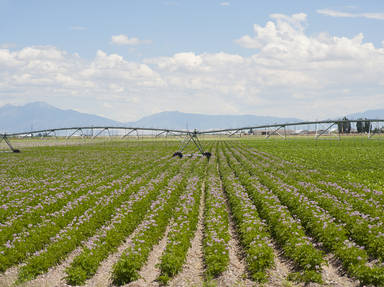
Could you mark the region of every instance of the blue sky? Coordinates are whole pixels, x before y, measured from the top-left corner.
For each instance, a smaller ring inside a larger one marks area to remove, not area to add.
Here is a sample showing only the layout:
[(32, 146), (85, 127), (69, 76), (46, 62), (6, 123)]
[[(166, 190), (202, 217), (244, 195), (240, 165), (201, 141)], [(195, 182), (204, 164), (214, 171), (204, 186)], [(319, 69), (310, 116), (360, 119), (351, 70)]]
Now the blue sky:
[[(369, 108), (383, 108), (383, 84), (378, 77), (369, 74), (369, 68), (378, 60), (373, 70), (380, 75), (382, 70), (379, 66), (383, 55), (384, 1), (375, 0), (361, 1), (348, 0), (342, 1), (210, 1), (84, 1), (10, 1), (0, 0), (0, 47), (5, 55), (0, 60), (0, 73), (4, 76), (0, 83), (0, 105), (8, 103), (21, 104), (36, 100), (42, 100), (63, 108), (70, 108), (106, 116), (119, 120), (132, 120), (151, 113), (166, 110), (208, 113), (248, 113), (308, 117), (332, 117)], [(355, 67), (373, 60), (363, 71), (367, 76), (359, 82), (345, 80), (345, 73), (351, 71), (361, 78)], [(211, 108), (194, 105), (195, 99), (205, 99), (208, 105), (222, 100), (222, 105)], [(293, 74), (282, 82), (272, 82), (276, 75), (284, 75), (288, 69)], [(276, 56), (275, 62), (271, 60), (275, 54), (270, 52), (273, 46), (292, 58)], [(277, 28), (278, 39), (270, 33), (268, 22)], [(343, 108), (334, 108), (349, 97), (353, 100)], [(308, 116), (301, 110), (312, 107), (317, 112)], [(363, 100), (357, 99), (360, 94), (368, 95), (370, 104)], [(315, 64), (319, 57), (327, 64), (321, 67)], [(123, 111), (128, 109), (136, 110), (129, 117)], [(319, 55), (314, 55), (320, 46), (326, 51)], [(315, 80), (325, 76), (323, 86)], [(340, 61), (344, 48), (348, 57)], [(252, 77), (258, 77), (258, 85), (253, 85)], [(307, 63), (303, 63), (299, 55), (305, 55)], [(303, 49), (303, 54), (294, 54), (297, 49)], [(306, 65), (313, 67), (307, 74), (305, 70)], [(199, 79), (198, 69), (206, 75)], [(289, 34), (290, 40), (286, 42), (284, 32)], [(292, 108), (286, 111), (287, 103), (292, 104)], [(258, 35), (254, 25), (260, 27)], [(262, 78), (270, 73), (272, 78)], [(117, 80), (113, 81), (113, 72)], [(17, 79), (17, 85), (11, 79)], [(352, 41), (359, 34), (358, 40)], [(334, 65), (327, 63), (332, 60)]]
[[(181, 51), (192, 51), (196, 53), (211, 53), (223, 51), (247, 56), (253, 52), (239, 47), (232, 40), (252, 32), (253, 23), (266, 23), (270, 14), (277, 13), (285, 14), (306, 13), (310, 21), (307, 30), (308, 35), (328, 31), (333, 35), (351, 37), (361, 32), (365, 34), (365, 40), (380, 45), (384, 38), (380, 26), (384, 28), (383, 20), (363, 18), (339, 18), (319, 14), (316, 10), (325, 9), (354, 13), (384, 13), (384, 0), (358, 1), (349, 0), (345, 1), (285, 1), (214, 1), (210, 0), (200, 1), (100, 1), (95, 0), (35, 1), (1, 0), (0, 43), (8, 43), (20, 48), (35, 45), (51, 45), (67, 51), (79, 53), (83, 57), (92, 59), (98, 49), (111, 53), (118, 53), (129, 59), (137, 59), (145, 57), (168, 56)], [(120, 34), (150, 40), (152, 45), (144, 45), (138, 49), (130, 49), (125, 46), (111, 45), (111, 36)]]

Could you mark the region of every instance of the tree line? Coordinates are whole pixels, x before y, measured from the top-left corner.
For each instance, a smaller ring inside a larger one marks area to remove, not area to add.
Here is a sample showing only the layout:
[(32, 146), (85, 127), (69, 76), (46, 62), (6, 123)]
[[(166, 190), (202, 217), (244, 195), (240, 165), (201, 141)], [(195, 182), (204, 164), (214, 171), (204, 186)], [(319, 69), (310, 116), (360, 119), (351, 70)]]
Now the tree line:
[[(372, 132), (372, 126), (371, 122), (366, 119), (361, 119), (360, 117), (356, 123), (356, 129), (358, 133), (369, 133), (371, 130)], [(338, 122), (338, 129), (339, 133), (351, 133), (351, 122), (347, 122), (349, 118), (345, 117), (341, 119), (346, 122)]]

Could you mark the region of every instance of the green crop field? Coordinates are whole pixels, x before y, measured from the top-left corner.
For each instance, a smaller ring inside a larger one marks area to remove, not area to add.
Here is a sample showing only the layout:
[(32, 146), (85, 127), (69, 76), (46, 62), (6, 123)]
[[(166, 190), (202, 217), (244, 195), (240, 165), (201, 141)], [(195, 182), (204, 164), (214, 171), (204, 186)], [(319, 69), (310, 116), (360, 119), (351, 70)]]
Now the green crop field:
[(384, 141), (359, 137), (319, 140), (301, 138), (269, 140), (246, 138), (228, 140), (211, 137), (203, 142), (204, 147), (213, 154), (209, 161), (204, 157), (170, 157), (177, 150), (178, 140), (109, 141), (74, 145), (55, 144), (35, 147), (28, 143), (20, 154), (0, 153), (0, 286), (66, 286), (75, 285), (98, 286), (119, 286), (134, 282), (135, 286), (301, 286), (310, 282), (311, 286), (357, 286), (361, 285), (384, 286)]

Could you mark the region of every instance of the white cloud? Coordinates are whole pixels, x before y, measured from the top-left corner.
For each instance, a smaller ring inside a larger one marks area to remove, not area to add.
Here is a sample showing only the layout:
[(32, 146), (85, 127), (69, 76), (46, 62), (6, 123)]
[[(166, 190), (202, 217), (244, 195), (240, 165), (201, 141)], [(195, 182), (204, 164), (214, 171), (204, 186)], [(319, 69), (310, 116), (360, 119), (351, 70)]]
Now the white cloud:
[(111, 41), (112, 44), (121, 45), (127, 45), (134, 46), (142, 44), (149, 44), (152, 42), (148, 40), (141, 40), (135, 37), (133, 37), (129, 38), (128, 36), (121, 34), (119, 35), (112, 36), (112, 40)]
[(106, 115), (117, 120), (130, 121), (155, 111), (174, 110), (215, 114), (230, 113), (247, 113), (263, 115), (292, 116), (308, 119), (335, 117), (340, 115), (384, 106), (383, 90), (384, 86), (384, 47), (376, 47), (371, 43), (364, 41), (363, 33), (352, 37), (338, 37), (323, 33), (316, 35), (307, 35), (305, 28), (308, 24), (306, 14), (291, 15), (273, 14), (270, 21), (262, 25), (254, 25), (254, 34), (241, 37), (236, 43), (253, 50), (253, 55), (247, 57), (223, 52), (198, 54), (192, 51), (176, 53), (172, 56), (152, 58), (137, 62), (132, 62), (117, 54), (109, 54), (99, 49), (92, 60), (86, 60), (77, 55), (49, 46), (35, 47), (26, 47), (18, 50), (0, 49), (0, 102), (4, 102), (8, 90), (14, 104), (38, 100), (46, 101), (64, 108), (75, 108), (81, 111)]
[(223, 6), (230, 6), (230, 3), (228, 2), (221, 2), (220, 5)]
[(384, 20), (384, 13), (354, 13), (338, 11), (330, 9), (321, 9), (317, 10), (317, 13), (333, 17), (353, 18), (363, 18), (380, 20)]
[(1, 44), (0, 45), (0, 49), (9, 49), (17, 47), (18, 46), (14, 43), (3, 43)]

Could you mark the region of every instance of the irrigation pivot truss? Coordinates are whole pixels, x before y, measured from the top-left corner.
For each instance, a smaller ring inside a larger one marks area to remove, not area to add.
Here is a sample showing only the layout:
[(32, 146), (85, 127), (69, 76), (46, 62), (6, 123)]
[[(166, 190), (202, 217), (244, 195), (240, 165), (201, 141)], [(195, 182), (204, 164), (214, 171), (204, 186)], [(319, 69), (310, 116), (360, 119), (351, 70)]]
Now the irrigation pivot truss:
[[(360, 121), (368, 122), (369, 124), (368, 138), (372, 137), (372, 123), (383, 123), (384, 119), (360, 119), (358, 120), (334, 120), (310, 121), (289, 123), (271, 124), (259, 125), (236, 128), (221, 129), (200, 131), (196, 130), (191, 131), (187, 130), (170, 129), (162, 128), (127, 127), (125, 126), (89, 126), (62, 128), (58, 128), (44, 129), (32, 131), (13, 133), (7, 133), (0, 134), (0, 143), (4, 140), (12, 152), (20, 152), (20, 150), (13, 147), (9, 140), (10, 138), (34, 136), (35, 135), (51, 136), (53, 135), (57, 137), (57, 132), (71, 132), (66, 136), (66, 140), (79, 133), (82, 137), (89, 136), (84, 133), (84, 131), (91, 131), (91, 138), (93, 139), (99, 136), (104, 132), (107, 132), (110, 137), (111, 135), (110, 130), (123, 130), (126, 132), (120, 136), (123, 138), (135, 133), (139, 138), (139, 131), (144, 132), (156, 132), (155, 138), (161, 135), (179, 135), (184, 137), (177, 151), (172, 155), (182, 158), (184, 149), (188, 144), (193, 143), (197, 148), (201, 156), (205, 156), (209, 159), (211, 155), (210, 153), (205, 151), (199, 140), (199, 135), (228, 133), (228, 136), (232, 136), (243, 131), (250, 130), (273, 129), (265, 133), (265, 137), (268, 138), (272, 135), (279, 135), (286, 138), (287, 134), (287, 127), (291, 127), (316, 125), (316, 130), (315, 137), (316, 139), (328, 132), (330, 132), (331, 128), (345, 123), (356, 123)], [(327, 124), (327, 128), (321, 130), (317, 130), (317, 125), (322, 125)], [(340, 138), (340, 133), (337, 133), (338, 137)], [(284, 134), (279, 133), (283, 130)]]
[[(197, 133), (202, 134), (207, 134), (227, 132), (232, 133), (229, 135), (232, 135), (245, 130), (253, 130), (271, 128), (276, 128), (270, 133), (265, 137), (271, 136), (272, 134), (276, 134), (281, 129), (285, 129), (285, 133), (287, 127), (296, 126), (314, 125), (323, 124), (328, 124), (329, 126), (325, 129), (316, 134), (316, 139), (331, 129), (333, 126), (345, 123), (355, 123), (360, 121), (369, 122), (370, 124), (375, 123), (379, 123), (384, 122), (384, 119), (360, 119), (356, 120), (333, 120), (313, 121), (309, 121), (288, 123), (266, 124), (264, 125), (250, 126), (238, 128), (233, 128), (213, 130), (203, 131)], [(370, 137), (372, 136), (371, 129), (371, 124), (369, 129), (368, 136)]]

